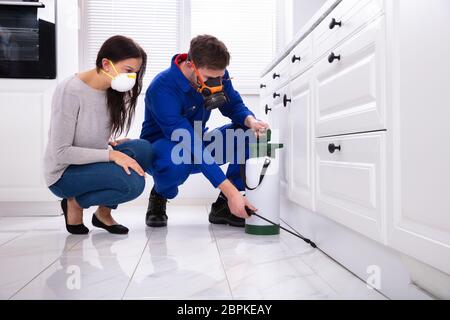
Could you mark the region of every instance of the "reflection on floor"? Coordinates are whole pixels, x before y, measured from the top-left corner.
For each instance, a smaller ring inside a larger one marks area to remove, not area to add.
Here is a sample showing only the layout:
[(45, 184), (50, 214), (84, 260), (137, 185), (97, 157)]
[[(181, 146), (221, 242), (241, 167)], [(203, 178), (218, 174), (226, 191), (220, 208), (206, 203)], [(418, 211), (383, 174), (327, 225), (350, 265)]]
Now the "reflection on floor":
[(85, 212), (85, 223), (91, 230), (87, 236), (69, 235), (64, 228), (63, 217), (0, 217), (0, 299), (385, 299), (378, 292), (367, 288), (366, 284), (320, 252), (287, 233), (276, 236), (254, 236), (246, 234), (243, 229), (209, 224), (207, 220), (208, 206), (177, 206), (168, 204), (169, 228), (147, 228), (144, 222), (145, 208), (131, 205), (122, 207), (114, 213), (116, 220), (130, 228), (130, 233), (126, 236), (112, 235), (91, 225), (90, 220), (93, 209)]

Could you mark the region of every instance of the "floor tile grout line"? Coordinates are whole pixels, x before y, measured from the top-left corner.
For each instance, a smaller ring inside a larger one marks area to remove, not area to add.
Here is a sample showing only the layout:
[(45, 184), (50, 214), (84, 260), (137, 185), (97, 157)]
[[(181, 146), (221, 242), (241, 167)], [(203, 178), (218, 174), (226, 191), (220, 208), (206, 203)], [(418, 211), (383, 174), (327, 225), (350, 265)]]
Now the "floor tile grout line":
[[(377, 289), (371, 286), (367, 282), (352, 271), (350, 270), (338, 261), (333, 258), (321, 250), (319, 250), (321, 253), (341, 267), (352, 275), (363, 283), (369, 285), (372, 289), (373, 290), (381, 295), (385, 298), (389, 300), (391, 299)], [(288, 223), (282, 219), (279, 220), (284, 223), (284, 224), (294, 232), (299, 232), (294, 228)], [(337, 291), (334, 287), (329, 284), (331, 288), (335, 291)], [(321, 277), (324, 281), (326, 280)], [(302, 259), (302, 261), (307, 262)]]
[(153, 232), (153, 229), (151, 229), (148, 237), (143, 248), (142, 252), (136, 265), (132, 273), (125, 289), (122, 295), (121, 300), (124, 300), (127, 292), (137, 270), (142, 260), (142, 259), (150, 240), (150, 238)]
[(27, 233), (29, 231), (24, 231), (10, 239), (0, 244), (0, 248), (17, 239)]
[[(214, 231), (214, 226), (212, 225), (211, 229), (214, 237), (214, 241), (218, 252), (219, 258), (225, 277), (227, 284), (231, 297), (232, 300), (234, 300), (234, 297), (230, 282), (228, 276), (224, 263), (222, 259), (221, 252), (218, 244), (218, 240)], [(207, 214), (208, 214), (208, 205), (205, 205), (204, 207)]]
[(30, 280), (13, 294), (7, 299), (10, 300), (12, 299), (21, 291), (32, 282), (36, 279), (43, 273), (56, 263), (58, 261), (61, 259), (64, 253), (68, 252), (85, 239), (86, 238), (81, 238), (66, 250), (63, 250), (61, 254), (52, 262), (49, 265), (39, 272)]

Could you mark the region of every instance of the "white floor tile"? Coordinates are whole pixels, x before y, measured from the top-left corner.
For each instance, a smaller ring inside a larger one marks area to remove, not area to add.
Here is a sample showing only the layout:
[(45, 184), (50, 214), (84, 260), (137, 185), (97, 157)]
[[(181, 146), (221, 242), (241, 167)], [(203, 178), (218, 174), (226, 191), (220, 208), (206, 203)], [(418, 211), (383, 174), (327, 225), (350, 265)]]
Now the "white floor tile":
[(318, 297), (325, 298), (329, 298), (337, 294), (328, 284), (315, 274), (311, 273), (305, 273), (304, 263), (299, 258), (289, 258), (281, 260), (267, 263), (258, 264), (246, 263), (238, 263), (231, 267), (227, 267), (226, 271), (234, 297), (252, 299), (314, 299)]
[(365, 283), (354, 275), (321, 252), (317, 250), (301, 255), (300, 258), (307, 264), (337, 292), (336, 299), (354, 299), (358, 300), (373, 299), (386, 299), (385, 297), (376, 291), (367, 287), (366, 283)]
[(115, 258), (111, 257), (86, 258), (80, 257), (62, 257), (47, 269), (17, 294), (12, 299), (59, 299), (63, 300), (70, 299), (121, 299), (140, 257)]
[(282, 231), (279, 236), (257, 236), (246, 234), (243, 229), (220, 225), (210, 225), (208, 221), (208, 206), (181, 206), (168, 203), (168, 228), (148, 228), (145, 224), (145, 206), (122, 206), (112, 214), (117, 221), (130, 229), (129, 235), (113, 235), (91, 225), (91, 218), (95, 208), (85, 211), (84, 222), (92, 231), (86, 236), (69, 235), (65, 229), (63, 217), (2, 217), (0, 225), (0, 299), (134, 299), (383, 299), (382, 295), (367, 288), (362, 281), (319, 251), (291, 235)]
[[(4, 231), (0, 231), (0, 246), (1, 246), (11, 241), (24, 234), (24, 232), (14, 232)], [(1, 220), (0, 222), (1, 224)]]
[(75, 244), (80, 238), (57, 232), (37, 232), (31, 231), (15, 239), (0, 247), (0, 299), (7, 299), (60, 257), (64, 250), (67, 250)]

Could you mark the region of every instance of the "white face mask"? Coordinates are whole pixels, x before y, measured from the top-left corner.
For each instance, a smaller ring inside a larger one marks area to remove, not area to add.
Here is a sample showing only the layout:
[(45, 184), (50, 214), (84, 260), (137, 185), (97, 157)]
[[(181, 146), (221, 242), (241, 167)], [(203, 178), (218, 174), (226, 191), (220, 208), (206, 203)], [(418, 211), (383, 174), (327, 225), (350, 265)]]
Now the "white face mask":
[(103, 70), (100, 70), (112, 79), (111, 84), (111, 88), (119, 92), (126, 92), (131, 90), (134, 86), (136, 82), (137, 73), (119, 73), (112, 62), (111, 60), (110, 62), (113, 68), (117, 75), (114, 77), (109, 74)]

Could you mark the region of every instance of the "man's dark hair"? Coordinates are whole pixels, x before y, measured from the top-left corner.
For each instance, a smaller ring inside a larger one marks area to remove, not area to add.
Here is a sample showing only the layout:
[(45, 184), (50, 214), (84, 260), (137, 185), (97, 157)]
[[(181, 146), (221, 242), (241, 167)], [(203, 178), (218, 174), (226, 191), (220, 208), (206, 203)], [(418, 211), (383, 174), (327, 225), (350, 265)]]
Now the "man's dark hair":
[(219, 40), (215, 37), (210, 35), (199, 35), (192, 39), (190, 45), (188, 56), (190, 61), (191, 61), (195, 64), (197, 68), (204, 67), (211, 69), (218, 70), (223, 70), (229, 65), (230, 61), (230, 55), (227, 48), (223, 42)]

